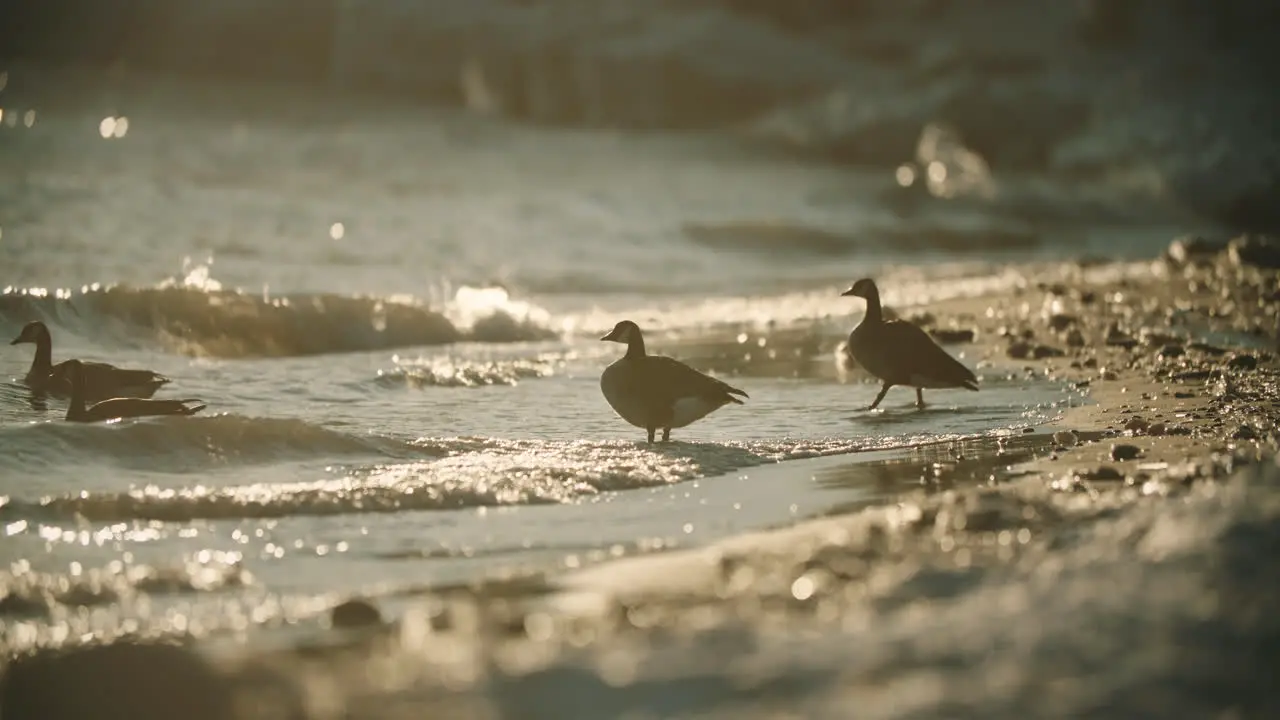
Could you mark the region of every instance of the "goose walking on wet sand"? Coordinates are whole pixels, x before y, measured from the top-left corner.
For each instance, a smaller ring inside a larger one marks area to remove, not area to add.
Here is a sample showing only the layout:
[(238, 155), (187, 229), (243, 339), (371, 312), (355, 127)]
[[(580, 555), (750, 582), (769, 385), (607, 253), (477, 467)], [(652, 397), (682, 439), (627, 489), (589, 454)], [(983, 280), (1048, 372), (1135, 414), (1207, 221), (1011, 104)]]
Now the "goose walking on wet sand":
[[(116, 419), (174, 415), (192, 415), (207, 407), (201, 400), (195, 398), (181, 399), (168, 399), (116, 398), (106, 399), (86, 407), (84, 392), (84, 365), (81, 361), (73, 359), (65, 362), (67, 374), (72, 387), (70, 400), (65, 420), (75, 422), (98, 422)], [(202, 403), (188, 408), (187, 403)]]
[(925, 407), (922, 391), (926, 388), (933, 389), (960, 388), (978, 391), (977, 378), (971, 371), (946, 352), (920, 327), (902, 320), (884, 321), (878, 289), (873, 280), (863, 277), (841, 295), (859, 297), (866, 301), (866, 312), (863, 320), (850, 334), (846, 348), (855, 361), (882, 382), (882, 388), (867, 410), (875, 409), (892, 386), (901, 385), (915, 387), (918, 408)]
[(662, 428), (662, 442), (669, 442), (671, 429), (685, 427), (727, 404), (744, 404), (735, 396), (748, 397), (746, 392), (720, 381), (670, 357), (646, 354), (645, 344), (639, 327), (631, 320), (622, 320), (600, 340), (626, 344), (628, 350), (623, 357), (608, 366), (602, 373), (600, 384), (605, 399), (621, 418), (632, 425), (646, 429), (648, 442), (653, 444), (657, 428)]
[[(89, 401), (108, 398), (123, 397), (149, 398), (162, 386), (171, 380), (150, 370), (124, 369), (106, 363), (81, 361), (84, 378), (85, 398)], [(32, 343), (36, 345), (36, 351), (30, 368), (24, 379), (28, 387), (34, 392), (45, 392), (58, 397), (68, 397), (71, 393), (71, 379), (66, 371), (69, 361), (56, 364), (52, 363), (52, 346), (51, 333), (42, 321), (33, 321), (26, 324), (20, 333), (10, 344)]]

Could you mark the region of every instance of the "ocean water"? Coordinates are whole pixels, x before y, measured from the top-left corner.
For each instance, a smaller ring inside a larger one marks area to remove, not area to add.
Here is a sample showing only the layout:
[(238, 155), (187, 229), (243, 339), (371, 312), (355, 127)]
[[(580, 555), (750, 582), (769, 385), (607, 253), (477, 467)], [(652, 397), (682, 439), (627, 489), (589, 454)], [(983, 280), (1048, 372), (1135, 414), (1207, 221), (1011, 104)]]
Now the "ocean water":
[[(931, 408), (917, 412), (910, 390), (892, 390), (879, 413), (862, 412), (879, 386), (837, 368), (833, 350), (862, 315), (862, 302), (838, 295), (856, 277), (876, 275), (892, 307), (1012, 286), (1020, 280), (1006, 265), (1097, 255), (1142, 257), (1165, 243), (1178, 215), (1155, 203), (1128, 217), (1083, 212), (1078, 187), (1030, 179), (1003, 193), (961, 147), (939, 161), (965, 169), (935, 193), (955, 200), (905, 213), (902, 175), (804, 160), (724, 134), (538, 128), (458, 111), (343, 101), (276, 90), (152, 81), (125, 86), (105, 82), (93, 90), (5, 106), (0, 126), (0, 335), (7, 340), (33, 318), (51, 326), (55, 361), (76, 357), (156, 370), (174, 379), (156, 397), (200, 397), (209, 408), (198, 416), (83, 425), (63, 422), (63, 402), (34, 400), (21, 383), (33, 347), (5, 345), (0, 354), (0, 583), (8, 597), (0, 621), (0, 643), (11, 650), (96, 634), (242, 631), (312, 617), (348, 594), (393, 599), (427, 588), (498, 576), (560, 570), (623, 555), (693, 545), (751, 529), (781, 525), (882, 496), (886, 488), (869, 479), (832, 483), (803, 471), (761, 481), (755, 469), (821, 455), (848, 454), (851, 462), (887, 460), (925, 444), (1012, 434), (1044, 424), (1081, 399), (1068, 388), (962, 344), (948, 347), (981, 376), (982, 392), (930, 391)], [(623, 349), (597, 338), (624, 317), (641, 323), (652, 350), (673, 355), (747, 390), (748, 403), (723, 409), (655, 447), (613, 414), (598, 391), (599, 374)], [(1025, 229), (1028, 198), (1065, 219)]]

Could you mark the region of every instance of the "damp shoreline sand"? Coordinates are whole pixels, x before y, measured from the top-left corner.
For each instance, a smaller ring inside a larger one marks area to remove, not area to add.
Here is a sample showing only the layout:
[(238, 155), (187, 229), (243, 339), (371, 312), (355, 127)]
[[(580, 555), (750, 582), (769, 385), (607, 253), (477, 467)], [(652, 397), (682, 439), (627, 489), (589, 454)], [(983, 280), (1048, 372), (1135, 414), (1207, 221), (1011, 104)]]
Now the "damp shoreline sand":
[[(991, 442), (967, 456), (964, 444), (908, 452), (904, 472), (926, 473), (920, 488), (888, 502), (685, 549), (623, 558), (555, 576), (491, 582), (431, 592), (400, 617), (388, 618), (358, 599), (334, 613), (332, 633), (275, 650), (218, 642), (209, 679), (239, 703), (235, 717), (561, 717), (849, 717), (977, 717), (1131, 717), (1141, 709), (1163, 716), (1257, 717), (1280, 707), (1264, 670), (1275, 659), (1265, 639), (1280, 637), (1280, 623), (1265, 611), (1280, 598), (1280, 585), (1267, 574), (1280, 532), (1280, 482), (1274, 459), (1280, 372), (1273, 331), (1280, 302), (1274, 245), (1255, 240), (1226, 247), (1184, 242), (1152, 262), (1058, 266), (1029, 272), (1016, 290), (902, 309), (901, 314), (965, 342), (948, 346), (982, 371), (1049, 375), (1084, 389), (1090, 402), (1069, 408), (1056, 422)], [(1006, 452), (1014, 444), (1027, 451), (987, 482), (950, 482), (976, 459)], [(749, 472), (796, 474), (858, 461), (849, 455), (764, 465)], [(54, 667), (29, 686), (74, 688), (79, 681)], [(891, 390), (886, 405), (907, 403), (910, 389)]]

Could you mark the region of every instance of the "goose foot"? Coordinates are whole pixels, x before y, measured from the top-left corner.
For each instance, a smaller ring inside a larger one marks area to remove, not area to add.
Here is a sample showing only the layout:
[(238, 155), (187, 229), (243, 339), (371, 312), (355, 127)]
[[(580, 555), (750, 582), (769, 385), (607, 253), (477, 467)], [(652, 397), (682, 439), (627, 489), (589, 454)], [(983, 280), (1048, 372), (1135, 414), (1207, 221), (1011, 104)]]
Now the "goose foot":
[(892, 385), (885, 383), (878, 394), (870, 405), (865, 409), (869, 411), (874, 410), (879, 405)]
[(665, 443), (670, 441), (670, 436), (671, 428), (663, 428), (663, 431), (661, 440)]
[(916, 388), (916, 392), (917, 398), (916, 407), (919, 409), (923, 409), (927, 406), (923, 399), (922, 392), (922, 388)]
[(647, 428), (647, 444), (654, 444), (655, 438), (656, 428), (652, 427)]

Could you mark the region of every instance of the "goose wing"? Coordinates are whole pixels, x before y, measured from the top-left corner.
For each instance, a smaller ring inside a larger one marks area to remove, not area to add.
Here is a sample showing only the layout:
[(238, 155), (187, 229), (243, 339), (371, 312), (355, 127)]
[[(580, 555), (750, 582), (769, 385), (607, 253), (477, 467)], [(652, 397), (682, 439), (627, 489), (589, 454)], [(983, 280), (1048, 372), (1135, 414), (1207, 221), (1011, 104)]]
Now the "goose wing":
[(86, 384), (102, 385), (133, 386), (170, 382), (168, 378), (149, 370), (120, 368), (106, 363), (81, 361)]
[(944, 350), (922, 329), (916, 325), (901, 319), (883, 323), (881, 336), (885, 346), (893, 353), (897, 362), (912, 375), (926, 377), (937, 381), (950, 382), (965, 386), (977, 384), (977, 379), (974, 373)]
[[(148, 395), (171, 380), (164, 376), (149, 370), (137, 369), (124, 369), (106, 363), (81, 361), (85, 387), (88, 396), (111, 396), (116, 393), (131, 395), (141, 393)], [(47, 385), (62, 392), (70, 392), (70, 379), (68, 361), (64, 361), (53, 366), (49, 374)]]
[(683, 397), (700, 397), (713, 400), (743, 404), (736, 396), (749, 397), (746, 392), (699, 371), (673, 358), (662, 356), (651, 355), (644, 358), (643, 372), (646, 377), (646, 384), (665, 401), (672, 402)]
[(130, 418), (169, 415), (191, 415), (205, 408), (204, 404), (188, 407), (187, 403), (201, 402), (197, 399), (167, 400), (157, 400), (134, 398), (112, 398), (95, 404), (86, 410), (86, 415), (93, 420), (105, 420), (119, 418)]

